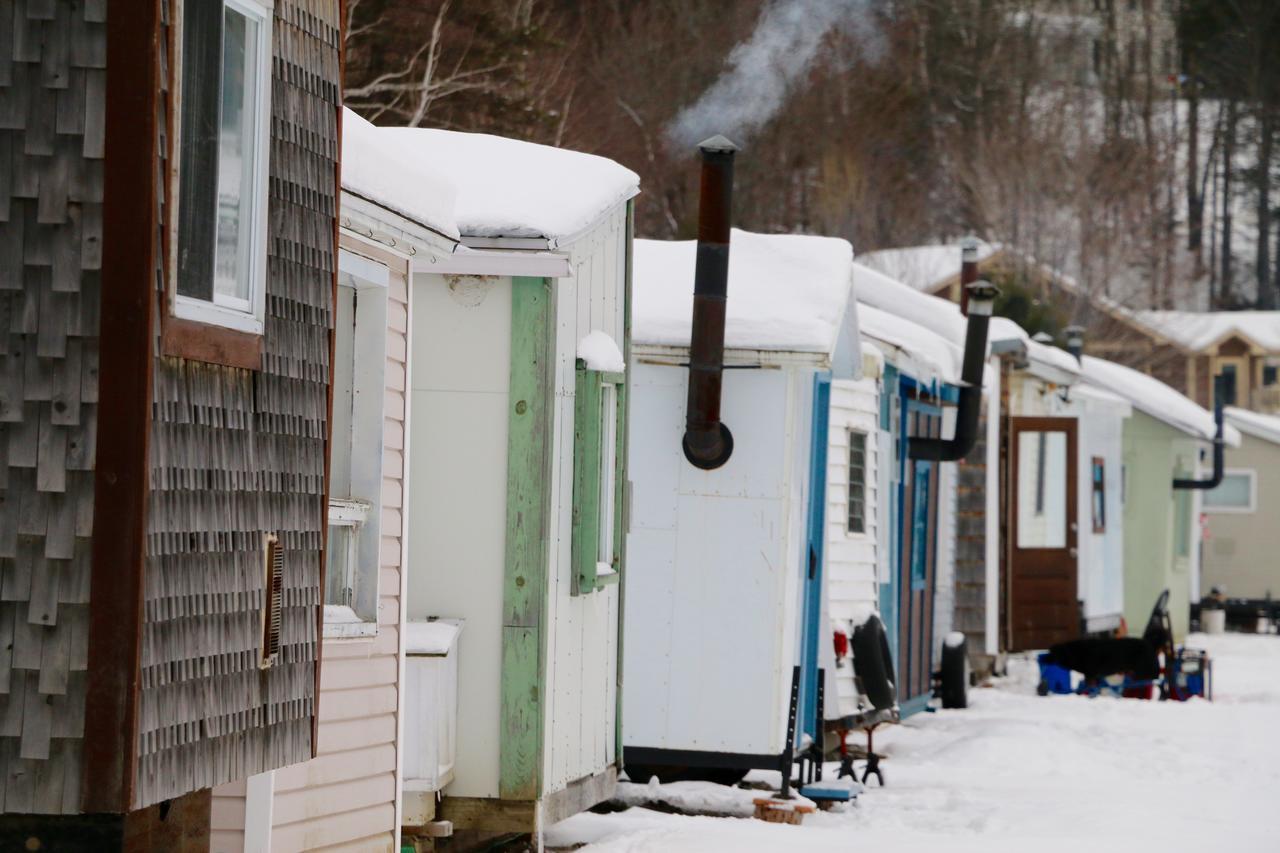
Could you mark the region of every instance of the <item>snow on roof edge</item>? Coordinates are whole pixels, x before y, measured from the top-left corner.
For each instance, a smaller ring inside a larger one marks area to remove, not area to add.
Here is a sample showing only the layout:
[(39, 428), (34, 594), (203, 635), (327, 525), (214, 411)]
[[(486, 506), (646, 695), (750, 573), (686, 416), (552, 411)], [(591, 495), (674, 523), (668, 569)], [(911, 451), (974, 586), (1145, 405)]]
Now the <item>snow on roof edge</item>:
[(380, 129), (347, 107), (343, 107), (341, 149), (341, 188), (436, 232), (457, 243), (461, 236), (454, 214), (457, 195), (456, 187), (448, 178), (417, 162), (398, 147)]

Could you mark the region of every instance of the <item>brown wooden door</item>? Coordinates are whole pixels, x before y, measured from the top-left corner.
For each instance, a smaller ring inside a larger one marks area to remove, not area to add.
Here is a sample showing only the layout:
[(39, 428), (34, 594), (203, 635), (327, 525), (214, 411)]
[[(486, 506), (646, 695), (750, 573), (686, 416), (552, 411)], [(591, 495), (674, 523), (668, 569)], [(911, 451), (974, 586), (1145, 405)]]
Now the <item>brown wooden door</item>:
[(1012, 456), (1011, 499), (1011, 547), (1008, 599), (1010, 649), (1014, 651), (1044, 648), (1079, 635), (1077, 560), (1077, 421), (1073, 418), (1046, 418), (1016, 417), (1011, 419), (1010, 450)]

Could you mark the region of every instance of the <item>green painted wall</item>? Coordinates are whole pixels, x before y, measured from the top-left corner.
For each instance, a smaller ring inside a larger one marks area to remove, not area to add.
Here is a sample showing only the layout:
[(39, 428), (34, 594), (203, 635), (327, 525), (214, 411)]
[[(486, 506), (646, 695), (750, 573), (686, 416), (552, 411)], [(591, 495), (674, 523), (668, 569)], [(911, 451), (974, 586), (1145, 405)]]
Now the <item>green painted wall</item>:
[(502, 800), (534, 800), (541, 796), (545, 707), (545, 663), (547, 552), (550, 530), (549, 483), (551, 475), (552, 403), (554, 396), (554, 306), (549, 279), (517, 277), (512, 279), (512, 317), (506, 553), (503, 611), (500, 774), (499, 791)]
[(1124, 530), (1125, 600), (1124, 615), (1131, 633), (1139, 634), (1144, 630), (1153, 604), (1162, 590), (1170, 589), (1170, 610), (1176, 640), (1181, 640), (1187, 632), (1189, 617), (1189, 593), (1192, 543), (1195, 520), (1192, 516), (1194, 501), (1190, 492), (1172, 490), (1172, 480), (1178, 476), (1192, 476), (1199, 451), (1198, 443), (1189, 436), (1141, 412), (1135, 411), (1124, 426)]

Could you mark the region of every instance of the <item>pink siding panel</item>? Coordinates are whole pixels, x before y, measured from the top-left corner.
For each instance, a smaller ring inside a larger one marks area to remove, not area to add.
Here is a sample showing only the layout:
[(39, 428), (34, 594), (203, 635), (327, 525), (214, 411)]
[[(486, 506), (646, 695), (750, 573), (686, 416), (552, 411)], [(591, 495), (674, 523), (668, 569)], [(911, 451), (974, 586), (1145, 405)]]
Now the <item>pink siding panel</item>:
[[(370, 638), (325, 641), (323, 649), (318, 758), (276, 771), (271, 849), (277, 853), (306, 850), (393, 851), (396, 837), (397, 731), (400, 626), (403, 619), (400, 597), (403, 476), (404, 469), (407, 294), (406, 278), (393, 266), (389, 285), (387, 366), (384, 429), (382, 540), (380, 547), (378, 633)], [(242, 782), (239, 791), (215, 791), (217, 853), (240, 853), (243, 849), (244, 793)]]

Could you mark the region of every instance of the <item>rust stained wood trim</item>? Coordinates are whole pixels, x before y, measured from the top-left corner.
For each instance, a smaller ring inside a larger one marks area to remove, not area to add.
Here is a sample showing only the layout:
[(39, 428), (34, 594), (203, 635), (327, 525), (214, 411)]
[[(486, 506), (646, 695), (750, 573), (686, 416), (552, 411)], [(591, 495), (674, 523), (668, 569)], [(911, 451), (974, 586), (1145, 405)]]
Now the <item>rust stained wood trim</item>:
[(132, 802), (137, 766), (137, 739), (149, 427), (153, 363), (152, 347), (157, 225), (157, 109), (161, 91), (159, 76), (160, 0), (131, 5), (129, 14), (109, 14), (106, 28), (108, 73), (106, 89), (99, 399), (88, 648), (88, 669), (82, 779), (82, 811), (125, 813)]
[(263, 340), (261, 335), (235, 330), (176, 317), (166, 313), (161, 319), (161, 351), (164, 355), (236, 368), (258, 371), (261, 367)]
[[(341, 237), (339, 207), (341, 200), (341, 145), (338, 145), (334, 165), (334, 213), (332, 225), (332, 272), (329, 333), (329, 358), (330, 372), (327, 378), (326, 407), (326, 436), (321, 528), (321, 551), (319, 567), (320, 606), (316, 608), (316, 652), (314, 664), (314, 683), (311, 739), (312, 743), (312, 758), (318, 757), (319, 727), (319, 707), (323, 660), (324, 612), (324, 596), (327, 586), (328, 520), (328, 507), (330, 496), (334, 391), (333, 372), (336, 356), (336, 335), (335, 320), (338, 295), (338, 256)], [(347, 0), (338, 0), (338, 81), (345, 79), (345, 28)], [(336, 106), (336, 138), (341, 141), (343, 120), (342, 106), (340, 102)], [(408, 287), (412, 287), (412, 273), (411, 268), (405, 282)]]

